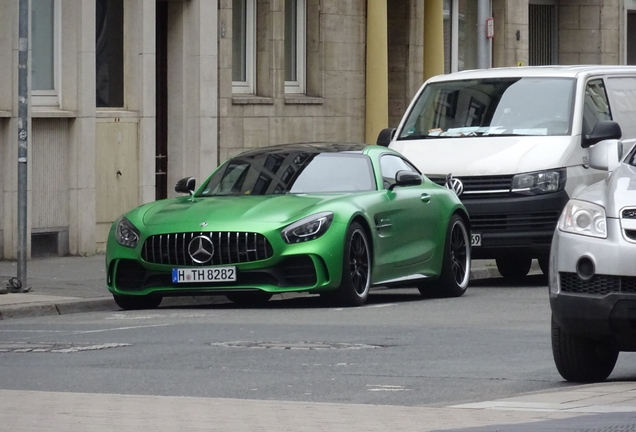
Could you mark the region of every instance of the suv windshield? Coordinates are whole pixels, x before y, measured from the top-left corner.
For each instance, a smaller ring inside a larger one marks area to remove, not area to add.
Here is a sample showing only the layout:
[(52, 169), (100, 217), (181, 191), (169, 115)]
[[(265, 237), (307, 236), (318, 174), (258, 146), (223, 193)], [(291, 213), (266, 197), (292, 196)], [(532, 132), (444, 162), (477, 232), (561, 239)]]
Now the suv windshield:
[(438, 82), (427, 85), (411, 111), (397, 139), (418, 139), (430, 137), (461, 137), (491, 135), (570, 135), (575, 85), (575, 80), (567, 78), (491, 78), (487, 79)]
[(200, 196), (249, 195), (327, 193), (336, 193), (360, 191), (370, 191), (376, 189), (372, 166), (368, 156), (354, 153), (317, 153), (303, 152), (263, 153), (247, 156), (239, 156), (231, 160), (223, 167), (215, 172), (203, 189)]

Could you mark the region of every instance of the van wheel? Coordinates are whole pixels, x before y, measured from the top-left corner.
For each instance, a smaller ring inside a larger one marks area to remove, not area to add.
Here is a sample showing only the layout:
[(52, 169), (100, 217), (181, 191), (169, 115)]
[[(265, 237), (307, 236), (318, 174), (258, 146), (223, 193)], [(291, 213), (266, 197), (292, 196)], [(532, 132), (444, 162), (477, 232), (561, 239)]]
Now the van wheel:
[(497, 268), (502, 277), (509, 279), (520, 279), (526, 276), (531, 268), (532, 258), (526, 257), (516, 257), (502, 257), (496, 258), (496, 262)]
[(560, 328), (552, 316), (551, 323), (551, 336), (553, 356), (557, 369), (562, 377), (569, 381), (583, 383), (590, 383), (604, 381), (612, 372), (616, 364), (619, 350), (606, 343), (567, 333)]

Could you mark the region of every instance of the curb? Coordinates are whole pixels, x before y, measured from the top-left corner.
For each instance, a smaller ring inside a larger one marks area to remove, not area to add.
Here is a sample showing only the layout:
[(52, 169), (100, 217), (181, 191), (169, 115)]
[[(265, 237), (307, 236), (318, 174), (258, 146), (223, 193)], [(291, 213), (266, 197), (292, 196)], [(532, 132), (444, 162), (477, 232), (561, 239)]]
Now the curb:
[[(0, 321), (17, 318), (28, 318), (89, 312), (110, 311), (117, 311), (121, 310), (110, 296), (97, 298), (62, 300), (50, 303), (31, 303), (0, 306)], [(201, 297), (166, 297), (161, 305), (166, 306), (191, 306), (203, 304), (225, 304), (230, 302), (223, 296), (203, 296)], [(475, 280), (501, 277), (495, 266), (475, 269), (471, 270), (470, 280)], [(533, 264), (529, 274), (541, 274), (539, 267)], [(277, 295), (282, 299), (294, 297), (295, 293)]]

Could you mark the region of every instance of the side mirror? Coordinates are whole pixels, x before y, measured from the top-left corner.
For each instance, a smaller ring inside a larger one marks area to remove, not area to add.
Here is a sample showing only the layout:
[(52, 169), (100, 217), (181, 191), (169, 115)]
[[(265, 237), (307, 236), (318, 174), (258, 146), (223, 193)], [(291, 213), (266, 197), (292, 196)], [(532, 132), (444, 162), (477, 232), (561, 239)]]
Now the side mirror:
[(180, 179), (175, 186), (175, 192), (180, 193), (188, 194), (192, 195), (194, 192), (196, 184), (196, 179), (193, 177), (185, 177), (187, 178)]
[(396, 131), (396, 128), (386, 128), (381, 131), (380, 132), (377, 139), (376, 144), (384, 147), (388, 147), (394, 136)]
[(603, 121), (596, 124), (591, 134), (584, 136), (581, 143), (582, 147), (587, 148), (601, 141), (606, 140), (619, 140), (622, 136), (622, 131), (618, 123), (613, 121)]
[(615, 140), (605, 140), (596, 144), (589, 149), (589, 153), (590, 157), (589, 162), (590, 167), (600, 170), (612, 171), (619, 166), (622, 160), (623, 148), (622, 142)]
[(418, 174), (411, 171), (405, 170), (401, 170), (396, 173), (396, 182), (389, 187), (389, 190), (393, 190), (397, 186), (410, 186), (421, 185), (423, 181), (422, 176)]

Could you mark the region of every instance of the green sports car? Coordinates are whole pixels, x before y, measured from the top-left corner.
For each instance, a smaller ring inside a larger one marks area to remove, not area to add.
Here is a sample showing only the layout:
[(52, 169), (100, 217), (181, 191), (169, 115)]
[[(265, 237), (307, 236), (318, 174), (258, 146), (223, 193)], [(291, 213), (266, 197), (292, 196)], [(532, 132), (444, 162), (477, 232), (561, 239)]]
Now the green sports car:
[(332, 143), (308, 143), (276, 146), (245, 152), (225, 162), (196, 189), (194, 178), (184, 178), (177, 183), (175, 190), (186, 195), (145, 204), (126, 213), (113, 223), (108, 237), (106, 259), (108, 288), (122, 309), (155, 308), (167, 296), (222, 295), (239, 304), (257, 304), (269, 300), (273, 294), (289, 292), (315, 293), (339, 306), (364, 305), (371, 287), (414, 287), (427, 296), (461, 296), (467, 288), (470, 274), (470, 238), (468, 214), (455, 193), (430, 181), (398, 152), (375, 145)]

